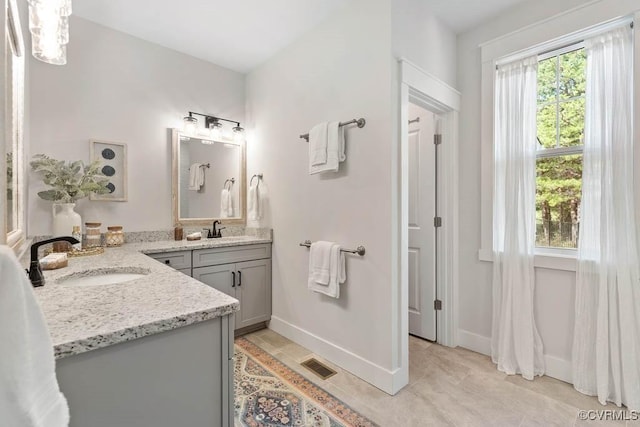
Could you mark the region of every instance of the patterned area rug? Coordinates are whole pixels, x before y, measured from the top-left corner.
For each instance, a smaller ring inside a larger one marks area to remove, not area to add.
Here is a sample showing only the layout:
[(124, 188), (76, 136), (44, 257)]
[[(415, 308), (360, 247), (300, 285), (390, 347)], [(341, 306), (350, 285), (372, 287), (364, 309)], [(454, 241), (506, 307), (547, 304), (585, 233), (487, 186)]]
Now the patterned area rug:
[(377, 425), (332, 395), (312, 383), (245, 338), (239, 338), (235, 340), (236, 354), (234, 371), (235, 379), (235, 406), (236, 426), (246, 426), (250, 427), (270, 426), (349, 427), (376, 427)]

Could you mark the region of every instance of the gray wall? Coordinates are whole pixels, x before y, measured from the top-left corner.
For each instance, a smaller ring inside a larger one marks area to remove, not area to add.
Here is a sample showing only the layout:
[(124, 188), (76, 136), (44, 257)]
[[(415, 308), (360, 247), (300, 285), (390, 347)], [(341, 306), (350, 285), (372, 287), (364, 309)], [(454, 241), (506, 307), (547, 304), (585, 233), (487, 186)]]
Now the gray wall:
[[(89, 139), (128, 143), (129, 202), (104, 202), (81, 200), (76, 208), (85, 221), (96, 220), (104, 225), (122, 224), (126, 231), (166, 229), (173, 225), (171, 202), (171, 135), (167, 128), (180, 127), (187, 111), (203, 112), (240, 121), (244, 121), (244, 78), (241, 74), (72, 16), (71, 23), (71, 40), (68, 46), (68, 64), (62, 67), (45, 64), (30, 57), (30, 146), (27, 158), (37, 153), (44, 153), (59, 159), (89, 160)], [(51, 230), (51, 203), (38, 198), (37, 192), (45, 188), (38, 177), (30, 172), (28, 209), (29, 233), (33, 235), (49, 234)]]

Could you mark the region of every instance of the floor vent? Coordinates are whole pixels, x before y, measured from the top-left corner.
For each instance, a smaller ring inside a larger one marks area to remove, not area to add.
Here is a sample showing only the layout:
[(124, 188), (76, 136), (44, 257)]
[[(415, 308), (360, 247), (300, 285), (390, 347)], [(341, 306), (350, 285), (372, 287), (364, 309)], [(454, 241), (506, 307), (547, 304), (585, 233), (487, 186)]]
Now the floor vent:
[(327, 379), (336, 374), (337, 372), (314, 358), (311, 358), (301, 363), (301, 365), (305, 367), (323, 379)]

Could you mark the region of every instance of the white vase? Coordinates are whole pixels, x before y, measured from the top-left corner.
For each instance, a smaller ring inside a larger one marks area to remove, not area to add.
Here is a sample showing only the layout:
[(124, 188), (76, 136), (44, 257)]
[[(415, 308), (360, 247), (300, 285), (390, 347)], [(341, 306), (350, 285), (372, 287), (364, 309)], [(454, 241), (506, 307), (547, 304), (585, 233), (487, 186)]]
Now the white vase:
[(53, 237), (66, 236), (71, 236), (75, 225), (81, 228), (82, 221), (80, 215), (74, 211), (75, 203), (54, 203), (52, 207), (53, 209)]

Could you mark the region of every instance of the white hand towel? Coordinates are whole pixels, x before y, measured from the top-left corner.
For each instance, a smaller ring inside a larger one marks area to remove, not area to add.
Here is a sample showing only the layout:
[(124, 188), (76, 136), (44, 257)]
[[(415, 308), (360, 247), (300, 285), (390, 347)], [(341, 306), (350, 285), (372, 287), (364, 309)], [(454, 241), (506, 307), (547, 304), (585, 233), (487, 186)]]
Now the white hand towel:
[(331, 249), (335, 244), (331, 242), (319, 241), (311, 244), (309, 256), (309, 283), (318, 284), (327, 286), (329, 284), (330, 278), (331, 256), (330, 258)]
[(228, 196), (226, 208), (227, 213), (227, 217), (231, 218), (232, 217), (234, 216), (234, 199), (233, 190), (231, 189), (229, 190), (228, 191)]
[(328, 122), (324, 122), (314, 126), (309, 133), (309, 162), (310, 166), (317, 166), (325, 164), (327, 162), (328, 126)]
[(324, 172), (337, 172), (339, 169), (339, 163), (346, 160), (345, 145), (344, 128), (339, 126), (340, 122), (336, 121), (328, 123), (327, 130), (327, 156), (326, 163), (319, 165), (310, 165), (310, 169), (309, 174), (316, 174)]
[(189, 171), (189, 190), (195, 191), (199, 191), (204, 183), (204, 171), (200, 163), (195, 163), (190, 166)]
[(262, 200), (262, 196), (259, 181), (258, 183), (251, 185), (248, 192), (248, 219), (254, 221), (260, 220), (262, 217), (263, 204)]
[(69, 411), (66, 399), (60, 391), (55, 374), (55, 365), (52, 341), (48, 331), (45, 319), (41, 311), (30, 283), (10, 248), (0, 245), (0, 277), (2, 281), (0, 288), (0, 342), (4, 350), (0, 362), (0, 425), (5, 426), (36, 427), (66, 427), (69, 423)]
[(346, 282), (346, 272), (345, 257), (341, 249), (340, 245), (333, 243), (330, 250), (330, 276), (328, 285), (323, 285), (311, 280), (308, 281), (308, 288), (315, 292), (321, 293), (334, 298), (339, 298), (340, 294), (340, 284)]
[(225, 189), (224, 188), (221, 192), (220, 209), (220, 217), (223, 218), (228, 218), (228, 208), (229, 204), (230, 194), (229, 190)]

